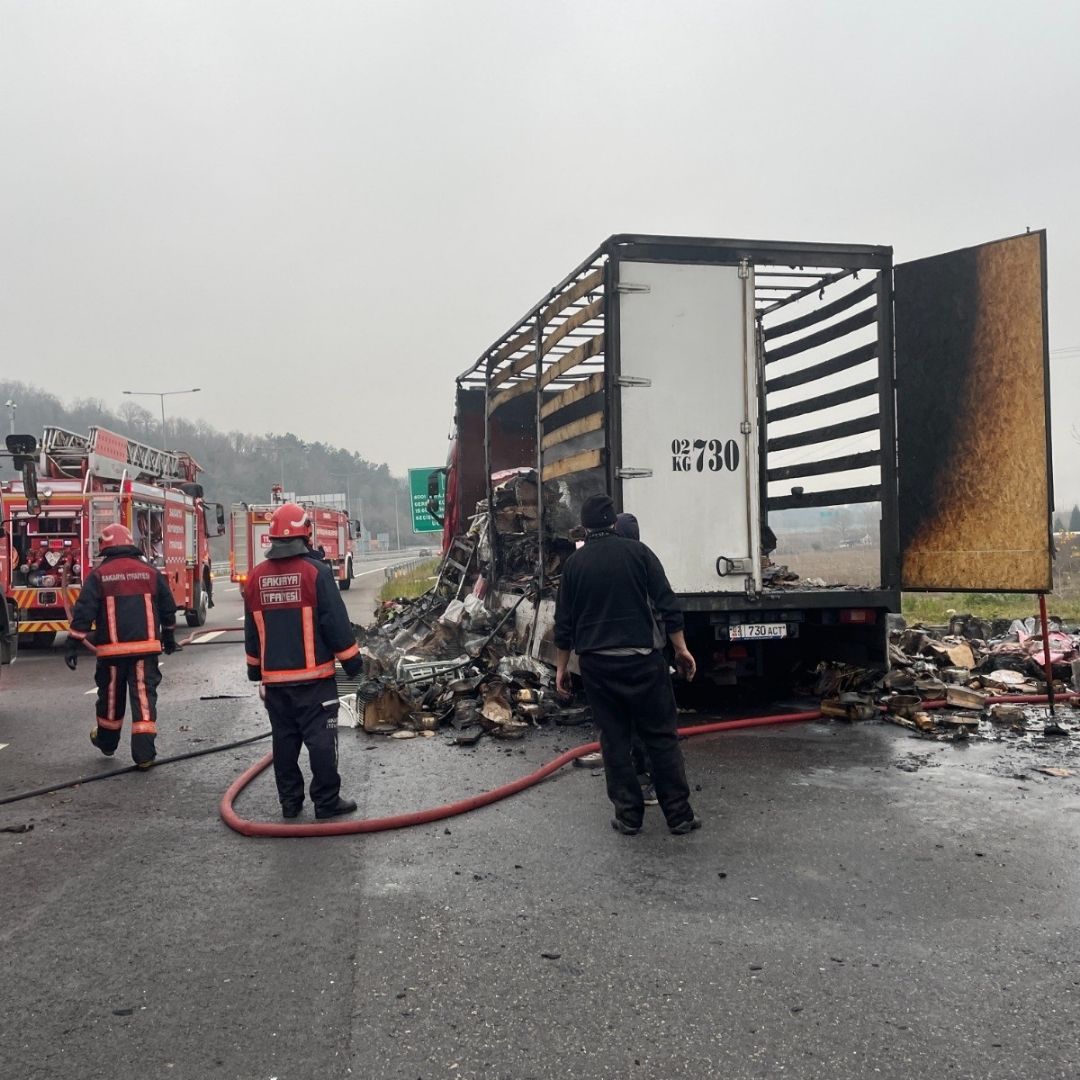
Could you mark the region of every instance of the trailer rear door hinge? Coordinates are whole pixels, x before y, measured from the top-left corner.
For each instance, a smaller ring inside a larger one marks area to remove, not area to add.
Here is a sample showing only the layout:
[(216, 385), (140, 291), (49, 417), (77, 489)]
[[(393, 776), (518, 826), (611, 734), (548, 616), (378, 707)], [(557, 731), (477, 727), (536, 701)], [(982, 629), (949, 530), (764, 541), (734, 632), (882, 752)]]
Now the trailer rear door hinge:
[(743, 420), (740, 424), (740, 434), (747, 435), (751, 434), (752, 426), (749, 420)]
[(653, 476), (653, 470), (646, 468), (639, 468), (625, 467), (616, 469), (616, 474), (617, 478), (622, 479), (647, 478)]
[(649, 387), (653, 384), (650, 378), (625, 375), (619, 375), (616, 380), (617, 385), (621, 387)]
[(625, 283), (619, 283), (616, 287), (617, 293), (647, 293), (651, 292), (651, 287), (645, 284)]
[(741, 279), (749, 279), (750, 265), (749, 259), (743, 258), (745, 259), (740, 260), (738, 268), (738, 277)]

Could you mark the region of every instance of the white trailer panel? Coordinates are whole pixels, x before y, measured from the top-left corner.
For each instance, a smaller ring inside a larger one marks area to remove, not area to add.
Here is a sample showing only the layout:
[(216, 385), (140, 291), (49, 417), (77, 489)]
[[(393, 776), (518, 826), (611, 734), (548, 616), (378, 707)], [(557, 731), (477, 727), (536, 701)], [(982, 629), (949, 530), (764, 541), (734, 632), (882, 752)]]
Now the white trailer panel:
[(659, 555), (676, 594), (735, 592), (760, 589), (760, 526), (757, 457), (757, 406), (753, 308), (754, 286), (751, 267), (640, 262), (620, 263), (619, 299), (620, 455), (624, 509), (638, 516), (643, 541)]

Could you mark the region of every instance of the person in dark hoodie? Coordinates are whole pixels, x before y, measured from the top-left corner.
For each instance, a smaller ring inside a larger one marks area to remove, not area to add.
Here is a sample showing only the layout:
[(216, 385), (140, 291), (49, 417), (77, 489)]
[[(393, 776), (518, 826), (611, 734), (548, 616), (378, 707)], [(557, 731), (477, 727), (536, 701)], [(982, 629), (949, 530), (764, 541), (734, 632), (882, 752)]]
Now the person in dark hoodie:
[(306, 746), (312, 773), (310, 792), (317, 820), (355, 812), (357, 802), (340, 797), (341, 780), (337, 765), (337, 718), (339, 706), (335, 676), (335, 659), (350, 677), (363, 670), (358, 645), (330, 566), (311, 548), (312, 520), (306, 509), (289, 502), (275, 509), (268, 532), (271, 542), (264, 561), (254, 568), (244, 589), (246, 662), (249, 679), (260, 683), (272, 730), (274, 774), (284, 818), (297, 818), (304, 803), (304, 780), (298, 762), (301, 746)]
[(147, 562), (126, 526), (116, 523), (104, 526), (98, 540), (102, 563), (88, 574), (72, 612), (64, 662), (72, 671), (76, 670), (80, 645), (89, 640), (96, 654), (97, 722), (91, 733), (91, 743), (107, 756), (112, 756), (118, 746), (125, 710), (125, 699), (129, 694), (132, 708), (131, 750), (134, 763), (144, 770), (153, 764), (155, 757), (157, 687), (161, 679), (157, 656), (163, 651), (168, 655), (180, 650), (175, 639), (176, 605), (163, 574)]
[(680, 673), (691, 680), (696, 672), (695, 662), (685, 643), (682, 615), (658, 557), (644, 544), (615, 534), (616, 515), (611, 498), (595, 494), (584, 501), (580, 519), (587, 532), (584, 547), (571, 554), (564, 565), (556, 605), (554, 642), (557, 650), (557, 689), (569, 692), (568, 662), (571, 650), (577, 651), (586, 695), (599, 731), (608, 794), (616, 812), (611, 827), (628, 836), (641, 832), (645, 806), (631, 751), (631, 736), (636, 729), (647, 750), (657, 797), (671, 833), (684, 835), (702, 826), (690, 804), (684, 762), (678, 742), (675, 700), (663, 651), (656, 647), (654, 611), (662, 620)]

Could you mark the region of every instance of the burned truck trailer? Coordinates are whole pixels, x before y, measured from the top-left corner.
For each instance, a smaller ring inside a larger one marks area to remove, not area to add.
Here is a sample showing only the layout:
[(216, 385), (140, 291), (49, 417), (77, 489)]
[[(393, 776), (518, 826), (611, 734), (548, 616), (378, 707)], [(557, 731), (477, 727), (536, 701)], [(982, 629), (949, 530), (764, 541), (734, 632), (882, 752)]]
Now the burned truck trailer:
[[(642, 538), (661, 558), (687, 616), (687, 640), (703, 672), (719, 683), (779, 672), (805, 660), (887, 661), (887, 612), (899, 610), (901, 589), (1046, 592), (1051, 586), (1048, 372), (1044, 233), (1036, 232), (894, 267), (890, 247), (613, 235), (548, 293), (459, 376), (448, 485), (447, 540), (470, 529), (488, 555), (490, 583), (504, 589), (509, 575), (522, 591), (522, 551), (531, 564), (530, 651), (551, 657), (547, 615), (561, 559), (574, 548), (567, 535), (585, 497), (602, 490), (639, 519)], [(526, 468), (537, 485), (534, 505), (511, 500), (526, 520), (500, 527), (500, 491)]]

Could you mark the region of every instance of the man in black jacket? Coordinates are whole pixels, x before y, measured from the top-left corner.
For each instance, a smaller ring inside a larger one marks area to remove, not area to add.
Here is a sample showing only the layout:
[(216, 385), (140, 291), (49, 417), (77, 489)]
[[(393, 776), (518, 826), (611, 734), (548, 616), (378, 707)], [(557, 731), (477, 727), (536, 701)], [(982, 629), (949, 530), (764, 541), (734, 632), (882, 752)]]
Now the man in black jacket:
[(163, 574), (146, 561), (127, 527), (115, 522), (103, 528), (98, 542), (103, 561), (87, 577), (72, 612), (64, 663), (72, 670), (76, 670), (80, 645), (87, 641), (96, 652), (97, 723), (91, 733), (91, 743), (107, 756), (112, 756), (118, 746), (125, 710), (125, 697), (130, 695), (132, 713), (131, 746), (133, 761), (141, 768), (150, 768), (155, 758), (157, 688), (161, 679), (157, 655), (175, 653), (179, 648), (175, 639), (176, 605)]
[(608, 793), (616, 812), (611, 826), (625, 835), (637, 834), (643, 825), (644, 803), (631, 752), (631, 733), (637, 730), (649, 756), (656, 793), (671, 833), (683, 836), (702, 825), (691, 808), (683, 758), (678, 742), (676, 708), (665, 657), (654, 642), (654, 611), (662, 619), (679, 670), (689, 681), (697, 671), (695, 662), (684, 641), (682, 615), (658, 558), (643, 543), (615, 535), (616, 514), (610, 497), (596, 494), (585, 501), (580, 518), (587, 531), (585, 545), (566, 559), (556, 606), (557, 689), (569, 692), (568, 662), (571, 650), (578, 652), (583, 684), (600, 736)]

